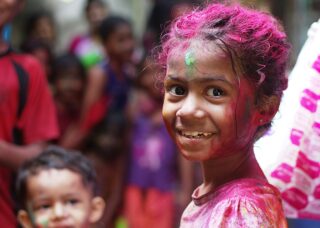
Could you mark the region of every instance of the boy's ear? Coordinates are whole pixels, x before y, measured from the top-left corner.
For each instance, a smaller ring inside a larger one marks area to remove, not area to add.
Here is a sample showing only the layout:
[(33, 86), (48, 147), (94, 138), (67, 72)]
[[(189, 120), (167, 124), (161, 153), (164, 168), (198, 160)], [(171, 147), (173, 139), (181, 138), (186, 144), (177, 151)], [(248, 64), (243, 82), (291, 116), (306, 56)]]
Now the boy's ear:
[(262, 101), (260, 101), (258, 106), (257, 109), (257, 114), (255, 120), (257, 125), (263, 125), (267, 123), (271, 122), (271, 121), (277, 112), (279, 108), (280, 103), (280, 99), (278, 96), (274, 95), (268, 97), (264, 97)]
[(32, 223), (27, 212), (24, 210), (19, 210), (18, 215), (18, 220), (20, 224), (21, 224), (23, 228), (30, 228), (34, 227), (32, 225)]
[(98, 196), (96, 197), (94, 197), (91, 202), (91, 213), (89, 219), (91, 224), (98, 222), (102, 216), (105, 208), (105, 202), (103, 198)]

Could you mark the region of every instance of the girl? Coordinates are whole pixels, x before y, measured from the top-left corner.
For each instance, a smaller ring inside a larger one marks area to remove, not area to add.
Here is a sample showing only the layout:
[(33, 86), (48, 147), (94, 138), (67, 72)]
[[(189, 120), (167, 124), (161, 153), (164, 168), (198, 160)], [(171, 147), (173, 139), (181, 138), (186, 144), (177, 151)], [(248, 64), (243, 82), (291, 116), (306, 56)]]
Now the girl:
[(212, 4), (201, 10), (195, 11), (176, 20), (162, 45), (160, 56), (161, 63), (165, 66), (166, 74), (164, 80), (164, 88), (165, 92), (163, 109), (162, 113), (168, 130), (181, 152), (187, 159), (199, 161), (202, 167), (203, 183), (192, 193), (192, 201), (182, 215), (180, 227), (287, 227), (283, 212), (279, 193), (277, 189), (268, 183), (255, 158), (253, 148), (254, 142), (265, 133), (270, 126), (272, 118), (278, 109), (283, 90), (287, 87), (286, 69), (289, 47), (285, 34), (276, 20), (268, 14), (255, 11), (236, 5), (227, 6), (220, 4)]

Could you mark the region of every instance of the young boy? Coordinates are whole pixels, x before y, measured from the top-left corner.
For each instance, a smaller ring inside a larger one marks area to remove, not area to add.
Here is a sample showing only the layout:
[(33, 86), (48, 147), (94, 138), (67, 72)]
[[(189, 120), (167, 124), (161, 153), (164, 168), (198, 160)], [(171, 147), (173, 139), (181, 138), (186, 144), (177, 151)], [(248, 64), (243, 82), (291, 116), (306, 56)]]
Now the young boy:
[(68, 151), (56, 146), (51, 146), (36, 158), (25, 163), (18, 171), (16, 182), (16, 192), (18, 200), (21, 204), (21, 208), (18, 213), (18, 219), (24, 228), (37, 227), (89, 227), (101, 218), (105, 205), (104, 201), (101, 197), (97, 195), (97, 186), (96, 175), (92, 165), (84, 156), (77, 152), (72, 151)]

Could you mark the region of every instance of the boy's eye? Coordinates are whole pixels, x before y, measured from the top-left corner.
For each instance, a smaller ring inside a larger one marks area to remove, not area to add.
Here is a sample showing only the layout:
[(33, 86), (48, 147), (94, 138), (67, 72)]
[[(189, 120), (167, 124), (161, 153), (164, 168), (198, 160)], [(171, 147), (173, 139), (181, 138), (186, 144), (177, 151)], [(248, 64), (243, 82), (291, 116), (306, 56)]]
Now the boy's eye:
[(49, 204), (41, 204), (36, 206), (36, 210), (46, 210), (50, 209), (51, 205)]
[(168, 92), (172, 94), (177, 96), (181, 96), (185, 95), (186, 91), (184, 87), (177, 85), (173, 85), (175, 86), (171, 86), (168, 90)]
[(79, 200), (77, 199), (70, 199), (66, 201), (66, 204), (73, 205), (77, 204), (78, 202), (79, 204)]
[(207, 95), (214, 97), (220, 97), (226, 94), (224, 92), (222, 89), (216, 88), (210, 88), (209, 90), (208, 88)]

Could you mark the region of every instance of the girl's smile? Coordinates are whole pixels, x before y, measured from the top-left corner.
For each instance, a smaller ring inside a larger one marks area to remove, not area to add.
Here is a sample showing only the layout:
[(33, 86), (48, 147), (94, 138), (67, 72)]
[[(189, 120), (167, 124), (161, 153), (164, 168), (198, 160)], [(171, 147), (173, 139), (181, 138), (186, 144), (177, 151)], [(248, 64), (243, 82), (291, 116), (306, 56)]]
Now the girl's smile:
[(235, 148), (246, 148), (250, 144), (257, 127), (254, 123), (254, 114), (256, 110), (254, 104), (254, 89), (246, 79), (242, 78), (240, 84), (240, 78), (235, 73), (234, 68), (229, 58), (216, 46), (205, 49), (199, 47), (204, 47), (203, 42), (194, 42), (189, 46), (194, 48), (192, 52), (193, 63), (187, 62), (185, 55), (191, 51), (169, 56), (165, 81), (165, 94), (163, 110), (163, 116), (167, 127), (171, 135), (176, 142), (184, 156), (192, 160), (202, 160), (216, 158), (220, 156), (225, 156), (237, 152)]

